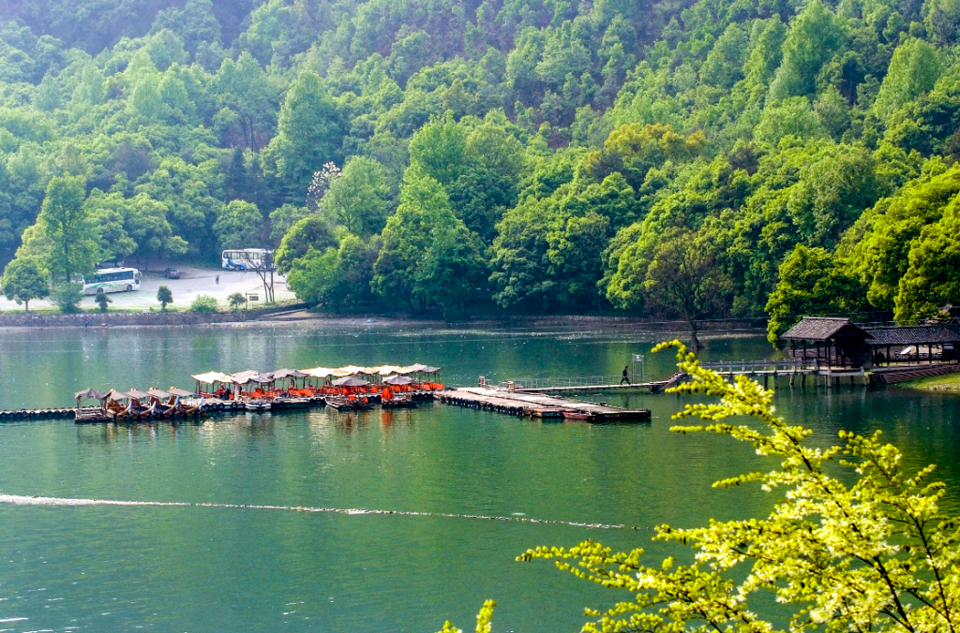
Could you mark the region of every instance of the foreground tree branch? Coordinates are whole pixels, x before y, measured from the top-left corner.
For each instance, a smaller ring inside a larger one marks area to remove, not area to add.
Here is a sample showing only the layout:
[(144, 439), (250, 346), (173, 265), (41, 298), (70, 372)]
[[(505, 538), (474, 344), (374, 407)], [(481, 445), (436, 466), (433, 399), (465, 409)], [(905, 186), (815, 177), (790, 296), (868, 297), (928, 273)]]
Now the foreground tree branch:
[[(687, 405), (676, 419), (701, 418), (706, 424), (673, 427), (679, 433), (713, 432), (753, 444), (758, 455), (780, 458), (780, 468), (765, 472), (753, 472), (714, 483), (717, 489), (757, 482), (766, 492), (779, 491), (782, 497), (767, 517), (711, 523), (706, 527), (689, 530), (658, 526), (655, 540), (676, 542), (693, 548), (694, 562), (686, 567), (669, 558), (654, 567), (642, 563), (643, 549), (617, 553), (590, 539), (571, 548), (539, 547), (525, 551), (517, 560), (552, 559), (558, 568), (595, 583), (634, 594), (605, 611), (586, 609), (586, 615), (595, 619), (582, 627), (584, 633), (623, 633), (629, 631), (716, 631), (748, 633), (782, 630), (955, 632), (960, 595), (958, 528), (957, 518), (944, 515), (938, 507), (946, 489), (942, 483), (927, 481), (935, 468), (931, 465), (910, 477), (902, 471), (902, 453), (893, 445), (883, 443), (879, 432), (867, 437), (841, 431), (842, 444), (821, 450), (803, 444), (812, 432), (775, 416), (771, 391), (742, 376), (732, 384), (705, 368), (677, 341), (656, 348), (676, 347), (680, 367), (693, 379), (673, 389), (676, 393), (697, 394), (718, 398), (718, 402)], [(750, 605), (752, 597), (770, 593), (783, 608), (784, 629), (759, 617)], [(854, 479), (850, 486), (823, 470), (827, 464), (848, 470)], [(763, 423), (761, 427), (727, 423), (727, 419), (746, 415)]]

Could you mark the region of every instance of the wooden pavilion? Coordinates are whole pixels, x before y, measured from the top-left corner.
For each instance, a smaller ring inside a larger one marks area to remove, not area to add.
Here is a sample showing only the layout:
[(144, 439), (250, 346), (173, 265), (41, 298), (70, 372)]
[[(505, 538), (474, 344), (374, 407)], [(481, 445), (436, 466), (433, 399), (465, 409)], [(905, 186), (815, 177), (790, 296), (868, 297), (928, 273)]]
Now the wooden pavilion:
[(870, 359), (870, 348), (868, 343), (872, 335), (846, 318), (804, 316), (800, 321), (781, 336), (781, 340), (790, 342), (790, 354), (792, 358), (809, 362), (814, 361), (827, 367), (860, 368)]
[(876, 366), (907, 363), (926, 364), (960, 362), (960, 325), (945, 323), (933, 323), (924, 325), (912, 326), (868, 327), (864, 328), (871, 336), (867, 342), (872, 363)]

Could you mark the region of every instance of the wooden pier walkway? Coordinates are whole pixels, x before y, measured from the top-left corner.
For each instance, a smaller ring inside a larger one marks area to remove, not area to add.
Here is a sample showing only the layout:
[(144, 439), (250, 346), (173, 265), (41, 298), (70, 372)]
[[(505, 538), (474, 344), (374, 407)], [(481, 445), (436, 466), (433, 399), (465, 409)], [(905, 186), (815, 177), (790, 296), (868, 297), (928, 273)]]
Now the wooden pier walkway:
[(807, 376), (812, 377), (816, 386), (822, 385), (828, 388), (839, 387), (843, 378), (849, 379), (851, 385), (859, 383), (865, 386), (871, 384), (869, 373), (863, 368), (835, 367), (817, 362), (808, 362), (792, 360), (750, 360), (705, 362), (701, 364), (704, 368), (712, 370), (724, 377), (732, 378), (738, 376), (744, 376), (762, 379), (764, 388), (768, 388), (771, 377), (775, 387), (779, 378), (788, 378), (790, 386), (794, 386), (798, 376), (802, 387), (806, 385)]
[(443, 403), (497, 412), (512, 415), (545, 419), (573, 419), (591, 422), (650, 422), (652, 413), (647, 409), (638, 410), (627, 410), (602, 404), (583, 401), (574, 401), (540, 393), (510, 392), (487, 388), (476, 387), (451, 390), (435, 393), (435, 399)]
[[(666, 378), (658, 381), (622, 383), (614, 382), (617, 377), (603, 376), (592, 376), (573, 378), (536, 378), (500, 381), (497, 387), (497, 391), (533, 394), (562, 394), (608, 392), (617, 391), (649, 391), (653, 393), (657, 393), (678, 383), (686, 375), (682, 372), (677, 372)], [(481, 383), (480, 387), (486, 387), (488, 383)]]
[(529, 386), (522, 381), (515, 381), (515, 393), (532, 393), (555, 394), (603, 392), (641, 390), (647, 390), (653, 393), (657, 393), (675, 385), (682, 380), (685, 375), (683, 372), (677, 372), (664, 380), (622, 384), (613, 383), (607, 384), (589, 384), (546, 386)]

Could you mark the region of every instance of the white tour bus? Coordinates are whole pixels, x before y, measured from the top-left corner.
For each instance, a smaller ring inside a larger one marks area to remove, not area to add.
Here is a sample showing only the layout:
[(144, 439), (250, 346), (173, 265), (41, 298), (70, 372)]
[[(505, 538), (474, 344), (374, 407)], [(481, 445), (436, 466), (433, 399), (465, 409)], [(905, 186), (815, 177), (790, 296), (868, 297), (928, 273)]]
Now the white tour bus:
[(236, 249), (222, 251), (222, 268), (229, 270), (258, 270), (262, 269), (266, 266), (272, 266), (272, 251), (264, 249)]
[(92, 295), (102, 292), (107, 293), (138, 290), (141, 282), (141, 274), (139, 270), (134, 268), (107, 268), (97, 270), (95, 274), (83, 279), (83, 294)]

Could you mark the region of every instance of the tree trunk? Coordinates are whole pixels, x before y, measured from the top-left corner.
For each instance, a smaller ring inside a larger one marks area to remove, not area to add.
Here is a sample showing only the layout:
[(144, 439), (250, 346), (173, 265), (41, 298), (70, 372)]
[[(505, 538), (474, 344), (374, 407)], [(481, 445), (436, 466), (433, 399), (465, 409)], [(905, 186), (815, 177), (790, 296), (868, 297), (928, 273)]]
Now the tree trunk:
[(698, 325), (696, 321), (691, 319), (689, 321), (691, 337), (691, 351), (697, 352), (703, 349), (704, 347), (699, 340), (697, 333), (698, 333)]

